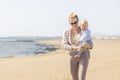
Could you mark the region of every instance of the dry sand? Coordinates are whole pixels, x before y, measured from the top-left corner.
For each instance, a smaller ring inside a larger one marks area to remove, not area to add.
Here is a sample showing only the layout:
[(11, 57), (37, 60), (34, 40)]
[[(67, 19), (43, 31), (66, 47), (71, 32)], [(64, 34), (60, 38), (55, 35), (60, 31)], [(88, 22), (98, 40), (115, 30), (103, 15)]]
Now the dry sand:
[[(22, 57), (12, 58), (1, 58), (0, 61), (0, 80), (72, 80), (71, 77), (69, 69), (69, 56), (65, 50), (61, 49), (61, 41), (49, 40), (51, 41), (37, 41), (40, 43), (45, 43), (51, 45), (55, 45), (59, 46), (59, 49), (55, 51), (47, 53), (48, 54), (33, 56)], [(91, 56), (88, 68), (87, 77), (86, 75), (86, 80), (120, 80), (120, 40), (94, 40), (94, 47), (91, 51)]]

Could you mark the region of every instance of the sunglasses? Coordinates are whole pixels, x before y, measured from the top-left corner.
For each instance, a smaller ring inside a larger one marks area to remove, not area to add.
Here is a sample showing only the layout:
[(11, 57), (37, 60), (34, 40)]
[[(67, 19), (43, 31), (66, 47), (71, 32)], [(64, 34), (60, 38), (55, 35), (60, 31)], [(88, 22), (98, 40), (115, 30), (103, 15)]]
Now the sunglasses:
[(77, 21), (69, 24), (72, 24), (70, 25), (76, 24), (79, 22)]

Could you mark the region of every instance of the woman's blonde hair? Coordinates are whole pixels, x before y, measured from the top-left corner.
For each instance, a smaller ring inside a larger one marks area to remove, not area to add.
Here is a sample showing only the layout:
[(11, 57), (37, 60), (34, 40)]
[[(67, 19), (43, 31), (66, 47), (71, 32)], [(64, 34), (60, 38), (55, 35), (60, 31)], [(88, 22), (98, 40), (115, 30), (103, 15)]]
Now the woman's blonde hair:
[(70, 20), (70, 19), (74, 18), (78, 19), (76, 20), (79, 21), (78, 16), (78, 15), (73, 12), (69, 15), (69, 22)]

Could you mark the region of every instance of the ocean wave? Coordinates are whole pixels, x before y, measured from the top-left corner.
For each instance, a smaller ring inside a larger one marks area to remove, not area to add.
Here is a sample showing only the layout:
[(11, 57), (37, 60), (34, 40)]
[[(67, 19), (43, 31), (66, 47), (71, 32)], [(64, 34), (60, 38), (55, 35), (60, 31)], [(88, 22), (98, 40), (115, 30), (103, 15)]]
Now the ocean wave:
[(6, 57), (10, 56), (8, 57), (12, 56), (10, 57), (23, 56), (28, 56), (33, 55), (42, 54), (52, 51), (56, 51), (54, 50), (58, 49), (58, 47), (53, 45), (49, 45), (37, 43), (33, 41), (28, 41), (24, 40), (26, 41), (20, 41), (22, 40), (18, 41), (13, 40), (15, 41), (11, 40), (13, 41), (9, 40), (3, 40), (1, 41), (0, 42), (0, 57)]

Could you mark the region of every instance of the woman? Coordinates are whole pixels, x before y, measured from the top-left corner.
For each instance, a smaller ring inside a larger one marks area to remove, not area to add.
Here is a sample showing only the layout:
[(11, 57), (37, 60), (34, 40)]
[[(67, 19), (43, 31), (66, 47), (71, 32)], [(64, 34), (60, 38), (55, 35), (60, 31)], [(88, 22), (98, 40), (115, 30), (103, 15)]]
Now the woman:
[[(77, 42), (79, 42), (79, 38), (80, 34), (78, 32), (80, 28), (78, 28), (78, 21), (79, 21), (78, 17), (75, 13), (71, 13), (69, 17), (69, 21), (71, 25), (71, 28), (65, 31), (62, 38), (62, 45), (64, 49), (69, 51), (70, 59), (70, 69), (73, 80), (85, 80), (86, 73), (89, 61), (90, 53), (90, 51), (89, 51), (87, 46), (82, 47), (84, 48), (79, 47), (79, 43)], [(83, 51), (80, 57), (78, 58), (73, 57), (76, 55), (79, 50), (83, 50)], [(80, 76), (78, 76), (79, 68), (80, 70)], [(92, 44), (91, 47), (92, 49)], [(85, 50), (86, 49), (88, 50)]]

